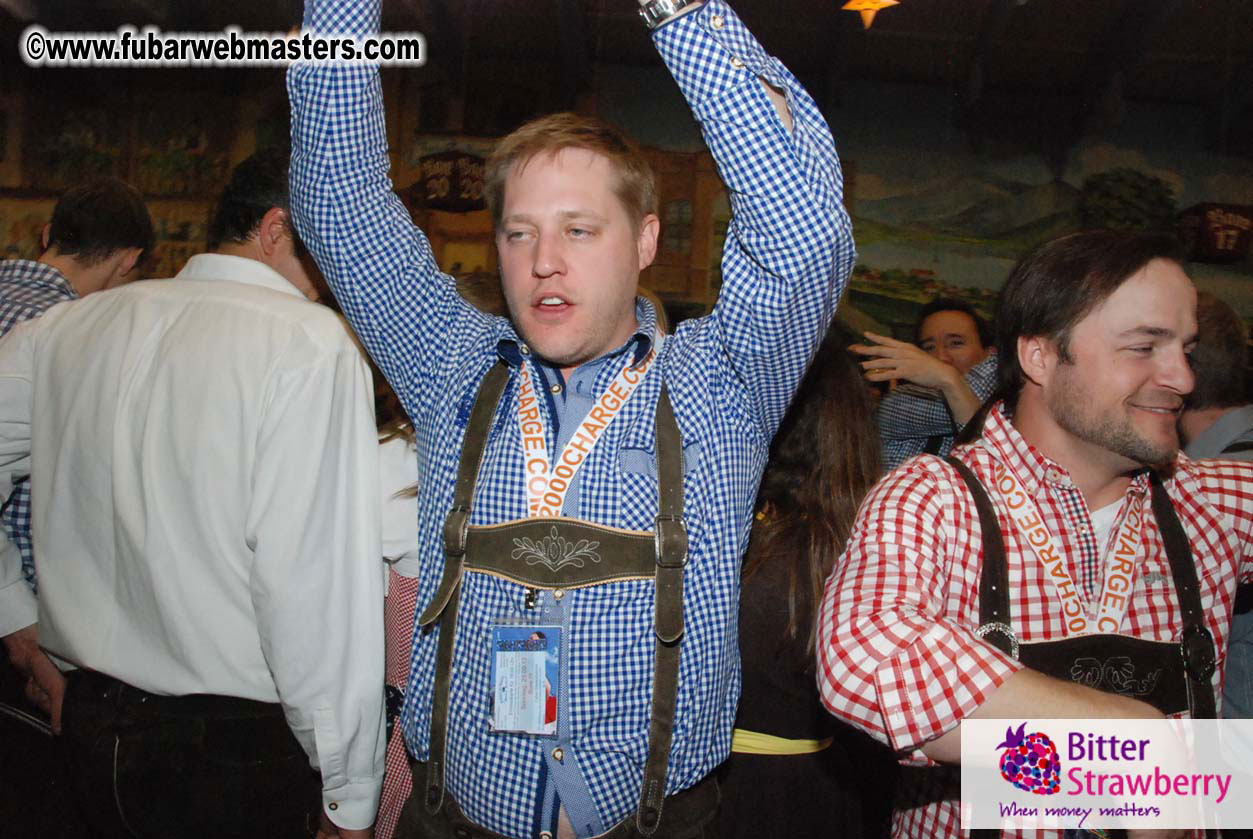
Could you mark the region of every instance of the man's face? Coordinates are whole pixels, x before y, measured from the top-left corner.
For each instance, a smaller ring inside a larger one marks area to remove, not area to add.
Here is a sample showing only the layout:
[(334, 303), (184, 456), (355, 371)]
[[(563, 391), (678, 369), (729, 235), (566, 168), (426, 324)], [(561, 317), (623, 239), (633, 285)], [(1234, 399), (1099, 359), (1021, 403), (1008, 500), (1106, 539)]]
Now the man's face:
[(496, 233), (504, 294), (518, 333), (541, 357), (564, 368), (572, 368), (623, 345), (635, 329), (635, 301), (639, 272), (651, 262), (655, 251), (658, 221), (650, 214), (637, 227), (612, 189), (616, 177), (607, 158), (583, 149), (569, 148), (552, 155), (540, 155), (512, 168), (506, 180), (500, 226)]
[(1046, 404), (1054, 422), (1075, 442), (1095, 456), (1107, 459), (1111, 453), (1123, 468), (1172, 462), (1179, 447), (1176, 425), (1186, 396), (1195, 384), (1187, 357), (1196, 339), (1195, 290), (1180, 265), (1159, 258), (1124, 282), (1115, 292), (1073, 328), (1069, 345), (1072, 363), (1058, 363), (1045, 387)]
[(926, 317), (920, 325), (918, 331), (920, 348), (934, 357), (955, 367), (963, 376), (988, 356), (990, 349), (982, 346), (975, 320), (963, 311), (936, 311)]

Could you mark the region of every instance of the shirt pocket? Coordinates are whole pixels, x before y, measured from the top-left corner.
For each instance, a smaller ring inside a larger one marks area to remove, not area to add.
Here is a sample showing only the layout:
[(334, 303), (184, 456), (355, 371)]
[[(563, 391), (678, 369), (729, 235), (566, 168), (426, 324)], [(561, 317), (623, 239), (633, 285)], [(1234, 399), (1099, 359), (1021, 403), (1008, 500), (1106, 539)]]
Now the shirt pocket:
[[(626, 446), (620, 449), (618, 455), (620, 469), (624, 474), (642, 476), (655, 480), (657, 476), (657, 468), (654, 450), (646, 448)], [(699, 467), (702, 449), (700, 441), (692, 441), (683, 446), (683, 465), (685, 478), (694, 473)]]

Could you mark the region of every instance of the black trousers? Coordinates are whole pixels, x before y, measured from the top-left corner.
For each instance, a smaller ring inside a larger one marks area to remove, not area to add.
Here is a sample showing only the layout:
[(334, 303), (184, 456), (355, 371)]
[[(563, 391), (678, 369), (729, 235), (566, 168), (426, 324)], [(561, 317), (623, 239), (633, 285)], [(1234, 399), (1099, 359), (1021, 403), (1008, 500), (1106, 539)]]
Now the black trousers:
[(63, 762), (74, 798), (98, 836), (151, 838), (188, 837), (247, 839), (301, 839), (314, 835), (320, 803), (320, 780), (289, 728), (279, 705), (208, 695), (165, 697), (149, 694), (99, 673), (78, 670), (69, 674), (63, 713)]

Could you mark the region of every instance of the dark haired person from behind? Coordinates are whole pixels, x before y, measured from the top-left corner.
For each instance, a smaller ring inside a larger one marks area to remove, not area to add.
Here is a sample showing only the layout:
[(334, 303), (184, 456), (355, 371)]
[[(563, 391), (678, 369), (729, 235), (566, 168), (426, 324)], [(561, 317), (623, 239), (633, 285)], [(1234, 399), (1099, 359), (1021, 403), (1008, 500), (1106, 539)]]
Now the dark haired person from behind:
[(882, 440), (884, 468), (890, 470), (917, 454), (947, 454), (954, 445), (954, 439), (995, 388), (997, 362), (989, 326), (968, 302), (954, 298), (935, 298), (922, 308), (915, 325), (915, 345), (872, 333), (864, 334), (869, 344), (852, 345), (852, 349), (868, 359), (862, 362), (866, 380), (873, 382), (903, 382), (881, 400), (877, 414)]
[(0, 335), (6, 332), (16, 323), (37, 315), (54, 303), (78, 298), (96, 291), (114, 287), (137, 276), (136, 268), (154, 244), (154, 231), (148, 211), (138, 191), (128, 184), (115, 178), (99, 178), (67, 190), (55, 205), (51, 219), (41, 233), (42, 252), (36, 260), (17, 259), (0, 262)]
[(174, 279), (133, 284), (62, 307), (14, 328), (0, 344), (0, 491), (30, 475), (40, 590), (38, 611), (0, 539), (0, 637), (20, 634), (39, 644), (31, 655), (76, 668), (31, 673), (58, 724), (73, 795), (96, 837), (304, 837), (311, 817), (346, 839), (368, 836), (381, 786), (383, 729), (382, 589), (377, 434), (371, 409), (369, 369), (339, 317), (319, 304), (287, 218), (285, 155), (251, 157), (237, 168), (210, 221), (211, 252), (194, 256)]
[[(1198, 341), (1191, 358), (1196, 383), (1178, 424), (1188, 457), (1253, 461), (1253, 401), (1249, 389), (1249, 376), (1247, 332), (1239, 315), (1215, 295), (1199, 291), (1197, 307)], [(1223, 716), (1229, 718), (1253, 718), (1253, 586), (1245, 584), (1238, 587), (1228, 648), (1227, 668), (1224, 675)]]
[(850, 727), (836, 721), (821, 706), (815, 683), (815, 616), (825, 582), (844, 547), (860, 501), (879, 476), (878, 438), (866, 389), (837, 329), (832, 327), (814, 359), (773, 442), (757, 499), (756, 514), (744, 563), (739, 621), (743, 679), (731, 756), (719, 772), (722, 796), (717, 835), (723, 839), (775, 836), (808, 839), (838, 835), (852, 839), (886, 834), (893, 766), (890, 753)]
[[(136, 277), (144, 257), (153, 247), (154, 234), (150, 216), (140, 194), (131, 185), (114, 178), (97, 178), (66, 191), (54, 207), (52, 217), (41, 233), (42, 254), (35, 260), (15, 259), (0, 261), (0, 337), (21, 321), (39, 316), (51, 306), (109, 288)], [(1, 497), (3, 526), (22, 556), (23, 575), (33, 587), (34, 569), (31, 544), (29, 487), (23, 484), (14, 489), (8, 501)], [(18, 655), (25, 661), (30, 657), (21, 651)]]

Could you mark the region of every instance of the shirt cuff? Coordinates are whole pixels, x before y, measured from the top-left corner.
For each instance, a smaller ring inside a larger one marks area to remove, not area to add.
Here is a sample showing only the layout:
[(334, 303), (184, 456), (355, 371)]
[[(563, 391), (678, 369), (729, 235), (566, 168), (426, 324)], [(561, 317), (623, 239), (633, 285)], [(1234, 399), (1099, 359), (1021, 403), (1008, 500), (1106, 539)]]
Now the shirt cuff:
[(323, 788), (322, 801), (324, 810), (328, 818), (338, 827), (353, 830), (360, 830), (371, 826), (374, 822), (378, 807), (382, 784), (381, 780), (346, 784), (332, 789)]
[(941, 736), (955, 727), (987, 700), (988, 696), (1024, 665), (964, 631), (945, 623), (936, 623), (896, 654), (881, 661), (874, 678), (887, 735), (895, 752), (906, 752)]
[(699, 114), (701, 103), (760, 75), (777, 88), (791, 88), (790, 73), (760, 45), (729, 6), (719, 0), (707, 0), (702, 7), (693, 12), (674, 19), (652, 32), (654, 43), (674, 76), (683, 94)]

